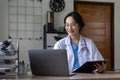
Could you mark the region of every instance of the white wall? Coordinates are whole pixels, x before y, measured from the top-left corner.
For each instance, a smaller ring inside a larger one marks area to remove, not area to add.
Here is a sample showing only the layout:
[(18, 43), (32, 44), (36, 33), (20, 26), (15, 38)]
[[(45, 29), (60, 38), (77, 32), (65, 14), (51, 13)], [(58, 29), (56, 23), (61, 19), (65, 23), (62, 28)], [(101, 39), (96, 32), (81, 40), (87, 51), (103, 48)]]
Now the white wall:
[(8, 26), (7, 28), (8, 24), (8, 4), (7, 0), (0, 0), (0, 41), (2, 41), (6, 39), (7, 39), (8, 35)]
[[(17, 39), (13, 39), (16, 41), (19, 41), (20, 47), (20, 59), (23, 60), (21, 59), (25, 60), (25, 62), (29, 63), (28, 50), (31, 49), (42, 49), (43, 47), (43, 39), (37, 40), (29, 40), (25, 39), (21, 40)], [(0, 40), (2, 41), (7, 39), (8, 37), (8, 0), (0, 0)], [(68, 12), (73, 11), (73, 0), (65, 0), (66, 3), (65, 8), (62, 12), (58, 13), (55, 13), (55, 26), (58, 27), (58, 25), (62, 26), (63, 24), (63, 18)], [(42, 0), (42, 26), (41, 26), (43, 29), (43, 25), (46, 24), (46, 18), (47, 20), (46, 15), (47, 11), (51, 11), (49, 7), (49, 1), (51, 0)]]
[(115, 67), (114, 65), (115, 69), (120, 69), (120, 30), (119, 32), (120, 28), (120, 0), (74, 0), (77, 1), (89, 1), (102, 2), (111, 2), (115, 4), (114, 13), (114, 23), (115, 21), (114, 26), (114, 42), (115, 40), (114, 45), (115, 43), (114, 47), (116, 48), (114, 48), (115, 52), (114, 51), (115, 55), (115, 58), (114, 56), (115, 62)]

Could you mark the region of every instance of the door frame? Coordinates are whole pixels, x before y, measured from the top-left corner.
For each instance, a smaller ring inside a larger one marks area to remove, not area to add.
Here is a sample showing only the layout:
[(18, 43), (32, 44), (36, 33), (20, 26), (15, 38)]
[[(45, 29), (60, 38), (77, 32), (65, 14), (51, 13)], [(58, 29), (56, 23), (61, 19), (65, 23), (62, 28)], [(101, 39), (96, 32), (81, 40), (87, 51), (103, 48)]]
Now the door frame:
[(107, 5), (111, 6), (111, 50), (112, 48), (111, 53), (111, 69), (114, 70), (114, 3), (110, 2), (102, 2), (88, 1), (74, 1), (74, 11), (75, 9), (75, 5), (81, 3), (87, 4), (91, 4), (95, 5), (93, 4), (102, 5)]

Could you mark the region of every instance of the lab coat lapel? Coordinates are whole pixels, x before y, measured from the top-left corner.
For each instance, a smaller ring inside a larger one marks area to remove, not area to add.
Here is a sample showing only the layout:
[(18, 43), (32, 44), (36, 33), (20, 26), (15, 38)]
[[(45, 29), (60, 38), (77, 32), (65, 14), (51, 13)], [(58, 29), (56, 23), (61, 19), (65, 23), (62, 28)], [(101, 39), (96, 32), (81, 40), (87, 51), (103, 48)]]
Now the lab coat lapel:
[(80, 52), (85, 45), (84, 41), (82, 36), (80, 34), (79, 45), (78, 54), (81, 55), (83, 54)]
[(88, 50), (87, 45), (85, 42), (85, 38), (81, 36), (80, 35), (80, 39), (79, 42), (80, 40), (79, 45), (79, 49), (78, 53), (79, 51), (78, 56), (80, 57), (79, 61), (81, 64), (79, 65), (81, 65), (88, 60), (89, 62), (90, 59), (89, 54), (90, 56), (89, 51), (86, 50)]
[(74, 59), (73, 55), (74, 57), (73, 51), (70, 40), (70, 36), (67, 36), (65, 43), (66, 45), (67, 50), (67, 54), (68, 58), (69, 66), (70, 71), (72, 71), (73, 63), (74, 63)]

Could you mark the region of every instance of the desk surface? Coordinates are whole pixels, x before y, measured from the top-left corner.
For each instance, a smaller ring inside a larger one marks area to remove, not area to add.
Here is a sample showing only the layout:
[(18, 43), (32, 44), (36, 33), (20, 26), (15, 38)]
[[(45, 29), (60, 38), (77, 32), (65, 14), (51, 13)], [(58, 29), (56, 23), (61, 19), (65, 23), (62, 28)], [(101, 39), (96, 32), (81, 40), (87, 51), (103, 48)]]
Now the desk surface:
[(51, 80), (64, 79), (68, 79), (66, 80), (71, 79), (75, 79), (90, 80), (120, 80), (120, 72), (106, 71), (108, 72), (102, 73), (104, 74), (92, 73), (76, 73), (75, 75), (67, 77), (63, 77), (53, 76), (34, 76), (30, 74), (26, 75), (21, 75), (20, 77), (14, 76), (4, 76), (0, 75), (0, 79), (5, 79), (5, 80), (9, 79), (14, 80), (19, 80), (17, 79), (22, 80)]

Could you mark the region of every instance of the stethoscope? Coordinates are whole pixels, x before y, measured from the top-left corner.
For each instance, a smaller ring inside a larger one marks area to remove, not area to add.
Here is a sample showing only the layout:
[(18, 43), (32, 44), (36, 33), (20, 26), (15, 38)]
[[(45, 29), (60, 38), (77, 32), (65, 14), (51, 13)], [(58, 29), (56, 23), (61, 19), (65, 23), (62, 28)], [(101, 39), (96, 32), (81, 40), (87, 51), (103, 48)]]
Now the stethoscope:
[(83, 39), (84, 43), (85, 44), (81, 44), (82, 48), (81, 47), (82, 54), (84, 51), (88, 51), (86, 52), (89, 53), (89, 50), (86, 43), (85, 39)]

